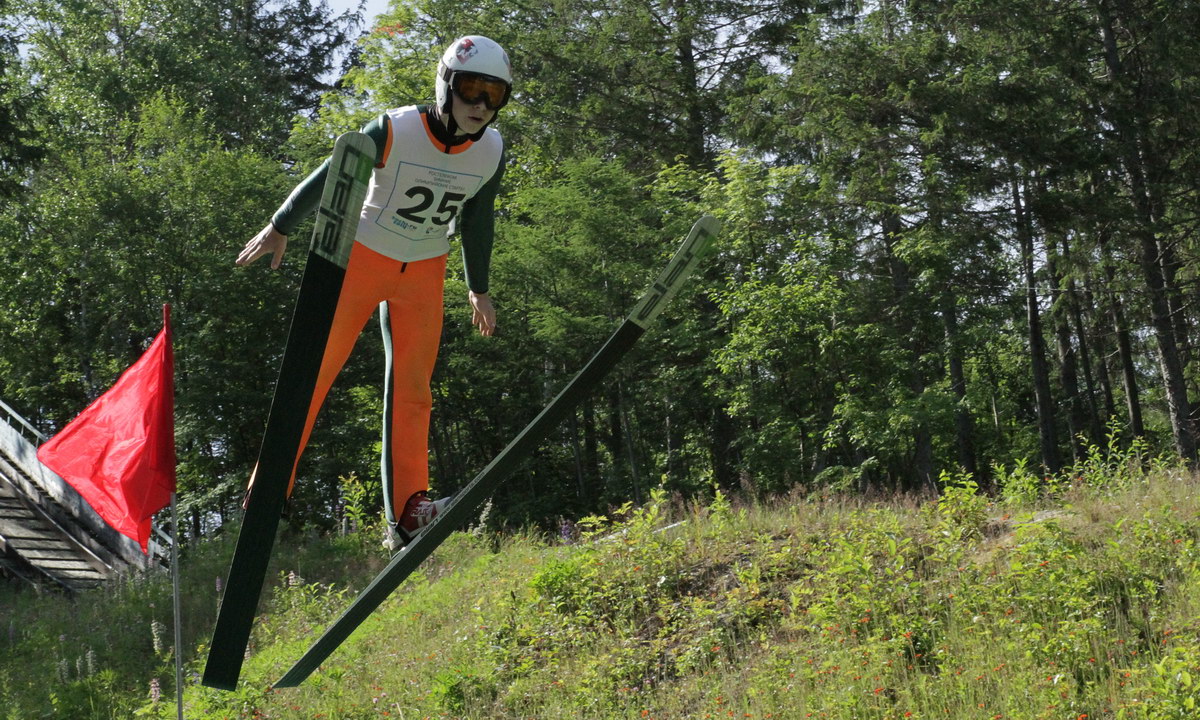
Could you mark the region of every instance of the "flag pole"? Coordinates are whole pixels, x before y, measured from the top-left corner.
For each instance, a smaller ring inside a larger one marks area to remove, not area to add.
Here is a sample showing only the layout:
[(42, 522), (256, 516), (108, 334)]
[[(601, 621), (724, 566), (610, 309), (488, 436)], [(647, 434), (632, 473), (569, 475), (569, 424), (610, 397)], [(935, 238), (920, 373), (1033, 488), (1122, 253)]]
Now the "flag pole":
[(171, 566), (173, 589), (174, 635), (175, 650), (177, 718), (183, 720), (183, 674), (180, 578), (178, 544), (179, 540), (179, 527), (176, 497), (178, 493), (172, 492), (171, 497), (172, 532), (171, 543)]
[[(171, 538), (171, 567), (173, 594), (174, 639), (175, 654), (177, 720), (184, 720), (183, 709), (183, 660), (182, 625), (179, 554), (178, 546), (180, 535), (177, 501), (177, 491), (173, 484), (170, 500), (172, 533)], [(173, 361), (173, 343), (171, 333), (170, 303), (163, 303), (163, 323)], [(174, 386), (172, 373), (171, 387), (166, 390), (171, 396), (172, 426), (173, 430)], [(170, 439), (172, 449), (174, 446), (173, 431)], [(176, 468), (172, 466), (171, 474), (174, 479)]]

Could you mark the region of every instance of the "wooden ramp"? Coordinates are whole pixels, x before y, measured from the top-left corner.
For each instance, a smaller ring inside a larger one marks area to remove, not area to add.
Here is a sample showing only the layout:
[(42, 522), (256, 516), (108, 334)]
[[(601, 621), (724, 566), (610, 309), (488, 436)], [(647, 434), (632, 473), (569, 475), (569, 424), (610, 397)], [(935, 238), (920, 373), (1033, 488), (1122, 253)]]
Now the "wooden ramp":
[(0, 571), (39, 587), (55, 587), (71, 592), (94, 587), (115, 576), (148, 567), (148, 560), (136, 543), (112, 529), (87, 505), (73, 488), (36, 459), (36, 446), (45, 438), (8, 406), (0, 401)]

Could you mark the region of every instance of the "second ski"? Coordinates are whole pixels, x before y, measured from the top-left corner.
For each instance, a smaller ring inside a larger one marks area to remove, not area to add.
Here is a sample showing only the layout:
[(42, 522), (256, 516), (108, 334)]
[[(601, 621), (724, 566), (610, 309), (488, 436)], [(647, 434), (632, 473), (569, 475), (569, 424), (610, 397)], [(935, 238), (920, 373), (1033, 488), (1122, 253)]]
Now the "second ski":
[(710, 252), (721, 225), (715, 218), (705, 215), (697, 221), (676, 253), (630, 314), (586, 365), (538, 416), (526, 426), (506, 448), (456, 496), (452, 504), (436, 516), (417, 538), (392, 558), (385, 568), (314, 644), (274, 686), (293, 687), (304, 681), (453, 531), (473, 518), (475, 510), (495, 489), (597, 385), (638, 340), (692, 272), (701, 258)]

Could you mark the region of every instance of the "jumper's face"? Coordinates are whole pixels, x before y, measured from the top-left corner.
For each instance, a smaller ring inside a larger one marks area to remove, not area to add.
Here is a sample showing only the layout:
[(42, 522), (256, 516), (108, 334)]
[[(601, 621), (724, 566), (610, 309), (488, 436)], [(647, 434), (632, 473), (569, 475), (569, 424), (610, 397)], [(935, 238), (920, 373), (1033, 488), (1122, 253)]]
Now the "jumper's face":
[(487, 108), (482, 100), (472, 104), (468, 104), (456, 93), (452, 93), (452, 101), (451, 112), (460, 132), (469, 135), (479, 132), (495, 116), (495, 111)]

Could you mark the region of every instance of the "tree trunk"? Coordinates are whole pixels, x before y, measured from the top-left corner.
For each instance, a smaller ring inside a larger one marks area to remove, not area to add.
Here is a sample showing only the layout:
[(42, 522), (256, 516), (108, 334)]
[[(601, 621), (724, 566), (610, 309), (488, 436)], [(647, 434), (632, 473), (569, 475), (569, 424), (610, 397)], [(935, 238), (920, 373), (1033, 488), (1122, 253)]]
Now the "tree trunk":
[(629, 499), (622, 485), (621, 460), (623, 453), (623, 431), (621, 419), (621, 401), (619, 393), (614, 383), (610, 388), (607, 394), (608, 406), (608, 431), (604, 437), (606, 448), (608, 452), (610, 464), (606, 483), (611, 491), (616, 493), (624, 499)]
[(667, 445), (666, 470), (669, 483), (676, 487), (681, 487), (686, 474), (682, 449), (684, 440), (681, 425), (675, 415), (676, 409), (673, 402), (669, 401), (668, 410), (665, 420), (665, 437)]
[(620, 419), (623, 430), (624, 442), (630, 472), (632, 495), (632, 499), (635, 504), (641, 505), (644, 501), (641, 483), (641, 474), (635, 446), (635, 437), (629, 412), (624, 401), (625, 393), (618, 382), (618, 390)]
[(974, 444), (974, 424), (967, 401), (966, 383), (963, 357), (957, 319), (956, 299), (954, 295), (948, 292), (943, 295), (942, 311), (948, 361), (951, 389), (956, 401), (954, 417), (957, 456), (959, 465), (963, 471), (978, 479), (979, 474)]
[(594, 401), (590, 398), (583, 400), (583, 442), (584, 470), (590, 489), (587, 500), (591, 503), (598, 499), (601, 493), (601, 474), (599, 456), (599, 445), (595, 414)]
[[(1145, 433), (1140, 404), (1135, 363), (1133, 354), (1131, 337), (1120, 300), (1114, 293), (1109, 295), (1108, 311), (1117, 341), (1119, 363), (1121, 367), (1123, 388), (1125, 395), (1127, 415), (1131, 431), (1135, 437), (1143, 437)], [(1111, 266), (1106, 265), (1105, 270), (1109, 285), (1115, 285), (1115, 272)]]
[[(895, 313), (894, 324), (898, 338), (908, 340), (906, 349), (912, 354), (908, 374), (908, 388), (914, 400), (921, 397), (925, 389), (925, 384), (918, 361), (921, 355), (918, 341), (915, 335), (915, 323), (911, 316), (911, 286), (910, 271), (907, 264), (895, 251), (895, 244), (899, 241), (902, 230), (902, 224), (899, 215), (889, 212), (882, 217), (881, 224), (891, 277)], [(932, 436), (926, 424), (919, 419), (913, 433), (913, 472), (915, 481), (909, 489), (934, 493), (937, 489), (933, 473)]]
[[(1134, 205), (1136, 225), (1133, 232), (1140, 245), (1140, 263), (1149, 295), (1152, 325), (1158, 349), (1160, 367), (1176, 452), (1192, 466), (1197, 462), (1197, 446), (1187, 393), (1183, 360), (1171, 306), (1171, 299), (1177, 291), (1168, 284), (1164, 264), (1174, 256), (1158, 235), (1156, 224), (1163, 205), (1152, 184), (1147, 182), (1147, 175), (1162, 176), (1155, 168), (1161, 166), (1157, 150), (1149, 141), (1149, 131), (1135, 119), (1128, 118), (1124, 108), (1114, 107), (1105, 113), (1115, 130)], [(1115, 87), (1124, 88), (1135, 100), (1146, 90), (1127, 76), (1119, 52), (1114, 21), (1107, 3), (1098, 1), (1097, 6), (1108, 78)]]
[(709, 451), (714, 478), (719, 487), (727, 491), (731, 491), (737, 488), (736, 460), (733, 456), (732, 449), (736, 437), (733, 419), (724, 407), (715, 407), (712, 411), (712, 431), (710, 436)]
[(1046, 469), (1052, 473), (1056, 473), (1062, 468), (1057, 445), (1057, 434), (1045, 344), (1042, 331), (1034, 268), (1034, 246), (1032, 228), (1022, 199), (1021, 184), (1014, 167), (1011, 182), (1016, 231), (1020, 247), (1024, 272), (1029, 349), (1038, 420), (1042, 462)]
[(1078, 361), (1071, 338), (1066, 309), (1067, 299), (1062, 289), (1065, 282), (1062, 276), (1062, 258), (1056, 251), (1056, 240), (1046, 237), (1047, 266), (1053, 289), (1051, 320), (1053, 326), (1060, 369), (1060, 378), (1067, 411), (1069, 442), (1073, 459), (1077, 462), (1083, 458), (1086, 450), (1083, 439), (1086, 423), (1078, 378)]
[(1176, 450), (1180, 456), (1191, 464), (1196, 462), (1196, 440), (1192, 426), (1181, 357), (1179, 353), (1171, 320), (1169, 303), (1161, 266), (1156, 260), (1158, 245), (1153, 233), (1146, 228), (1139, 232), (1142, 252), (1141, 263), (1149, 292), (1152, 324), (1159, 351), (1160, 370), (1163, 380)]
[(708, 133), (702, 101), (699, 72), (694, 46), (694, 26), (691, 18), (695, 10), (686, 2), (677, 2), (675, 10), (678, 25), (674, 28), (676, 57), (681, 77), (679, 89), (682, 95), (683, 115), (681, 124), (684, 134), (684, 143), (690, 163), (694, 167), (715, 170), (713, 159), (706, 150), (706, 140)]
[(579, 412), (571, 412), (567, 430), (572, 451), (572, 457), (575, 473), (577, 497), (581, 502), (586, 502), (588, 494), (584, 468), (583, 455), (579, 438), (580, 433)]
[[(1097, 391), (1097, 374), (1092, 359), (1092, 337), (1084, 321), (1083, 306), (1085, 299), (1090, 307), (1091, 294), (1081, 295), (1073, 278), (1068, 281), (1067, 292), (1068, 308), (1079, 345), (1080, 363), (1083, 370), (1087, 389), (1086, 406), (1091, 442), (1095, 444), (1102, 443), (1104, 438), (1104, 424), (1111, 415), (1111, 394), (1107, 388), (1106, 372), (1098, 373), (1107, 403), (1103, 417), (1096, 403)], [(1064, 256), (1068, 256), (1068, 248), (1064, 237)]]

